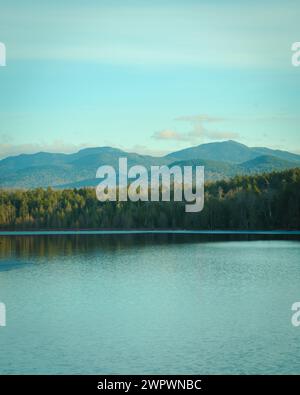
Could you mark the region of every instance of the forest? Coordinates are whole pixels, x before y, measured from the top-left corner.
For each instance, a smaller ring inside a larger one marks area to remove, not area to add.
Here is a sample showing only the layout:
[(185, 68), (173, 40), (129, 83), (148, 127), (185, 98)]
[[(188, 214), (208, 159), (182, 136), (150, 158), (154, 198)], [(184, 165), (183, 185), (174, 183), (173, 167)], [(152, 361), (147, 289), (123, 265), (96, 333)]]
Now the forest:
[(5, 230), (10, 230), (72, 229), (170, 229), (229, 230), (300, 230), (300, 167), (280, 172), (275, 172), (246, 176), (237, 176), (231, 179), (205, 183), (204, 209), (197, 213), (185, 213), (185, 202), (98, 202), (94, 188), (71, 189), (59, 190), (49, 188), (45, 189), (41, 188), (26, 190), (0, 190), (0, 229)]

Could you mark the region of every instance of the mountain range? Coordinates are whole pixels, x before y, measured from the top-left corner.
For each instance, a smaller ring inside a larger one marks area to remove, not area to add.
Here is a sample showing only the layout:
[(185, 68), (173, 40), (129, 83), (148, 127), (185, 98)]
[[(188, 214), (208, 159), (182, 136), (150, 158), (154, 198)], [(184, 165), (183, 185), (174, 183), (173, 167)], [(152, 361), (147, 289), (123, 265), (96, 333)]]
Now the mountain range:
[(291, 168), (300, 167), (300, 155), (284, 151), (261, 147), (249, 147), (235, 141), (230, 140), (221, 142), (207, 143), (177, 151), (161, 157), (157, 157), (125, 152), (117, 148), (105, 147), (85, 148), (76, 153), (70, 154), (41, 152), (34, 154), (24, 154), (13, 156), (0, 160), (0, 188), (27, 188), (44, 187), (69, 188), (95, 186), (100, 181), (95, 178), (97, 168), (102, 165), (110, 165), (118, 169), (118, 157), (127, 157), (129, 167), (136, 165), (142, 165), (149, 169), (151, 165), (177, 165), (181, 166), (192, 165), (205, 165), (205, 180), (212, 180), (225, 179), (238, 174), (242, 175), (284, 170)]

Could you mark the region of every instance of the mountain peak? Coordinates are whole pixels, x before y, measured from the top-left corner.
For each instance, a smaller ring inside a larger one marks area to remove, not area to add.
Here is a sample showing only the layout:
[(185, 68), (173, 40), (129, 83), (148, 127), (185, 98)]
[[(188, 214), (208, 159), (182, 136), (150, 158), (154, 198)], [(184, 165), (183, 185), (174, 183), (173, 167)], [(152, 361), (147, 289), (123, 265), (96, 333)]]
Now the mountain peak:
[(214, 160), (219, 160), (224, 162), (235, 163), (239, 163), (248, 160), (253, 159), (256, 155), (252, 152), (250, 148), (245, 145), (240, 143), (233, 140), (228, 140), (226, 141), (222, 141), (202, 144), (195, 147), (188, 148), (178, 151), (172, 153), (166, 156), (168, 157), (175, 158), (181, 160), (193, 159)]
[(31, 154), (9, 157), (0, 161), (0, 187), (14, 188), (23, 187), (27, 188), (65, 185), (72, 186), (76, 185), (80, 186), (95, 185), (90, 181), (95, 178), (96, 170), (100, 165), (108, 165), (115, 166), (120, 156), (127, 156), (130, 165), (142, 165), (148, 168), (153, 165), (170, 165), (176, 162), (180, 165), (190, 163), (194, 165), (204, 165), (207, 179), (218, 179), (230, 177), (236, 174), (250, 174), (257, 172), (280, 170), (293, 167), (300, 167), (300, 155), (293, 154), (285, 151), (273, 150), (269, 148), (252, 148), (233, 140), (229, 140), (203, 144), (177, 151), (163, 157), (154, 157), (125, 152), (117, 148), (107, 146), (103, 147), (92, 147), (84, 148), (76, 153), (70, 154), (40, 152), (35, 154)]
[(244, 144), (231, 139), (228, 140), (222, 142), (228, 144), (230, 144), (238, 146), (246, 147), (249, 148)]

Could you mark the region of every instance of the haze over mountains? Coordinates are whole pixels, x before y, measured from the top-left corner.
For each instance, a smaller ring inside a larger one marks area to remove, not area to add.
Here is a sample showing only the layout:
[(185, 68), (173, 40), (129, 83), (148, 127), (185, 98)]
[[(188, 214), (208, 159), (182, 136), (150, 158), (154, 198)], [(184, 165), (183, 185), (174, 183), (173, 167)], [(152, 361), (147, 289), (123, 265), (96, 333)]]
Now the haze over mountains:
[(34, 154), (23, 154), (6, 158), (0, 161), (0, 188), (21, 188), (50, 187), (66, 188), (94, 186), (100, 181), (95, 178), (97, 168), (102, 165), (111, 165), (117, 170), (119, 157), (127, 157), (129, 167), (135, 165), (142, 165), (149, 169), (151, 165), (205, 165), (206, 180), (214, 180), (228, 178), (238, 174), (251, 174), (281, 170), (291, 168), (300, 167), (300, 156), (286, 151), (274, 150), (263, 147), (255, 147), (251, 148), (237, 142), (230, 140), (229, 141), (210, 143), (188, 148), (174, 152), (162, 157), (156, 157), (125, 152), (119, 149), (109, 147), (87, 148), (73, 154), (51, 153), (42, 152)]

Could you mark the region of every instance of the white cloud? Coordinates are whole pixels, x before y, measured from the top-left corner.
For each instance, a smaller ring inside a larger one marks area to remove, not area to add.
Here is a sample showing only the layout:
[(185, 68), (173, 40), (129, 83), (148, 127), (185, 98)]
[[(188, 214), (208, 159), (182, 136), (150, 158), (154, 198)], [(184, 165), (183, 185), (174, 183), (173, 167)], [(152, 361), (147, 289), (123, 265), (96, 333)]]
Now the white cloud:
[[(22, 154), (32, 154), (40, 152), (63, 153), (69, 154), (70, 153), (74, 153), (84, 148), (89, 148), (95, 146), (95, 144), (84, 143), (80, 144), (69, 144), (63, 141), (59, 140), (54, 141), (49, 144), (45, 144), (41, 143), (37, 144), (32, 143), (26, 144), (12, 144), (8, 142), (11, 140), (8, 135), (1, 135), (0, 154), (0, 160), (5, 158), (9, 156), (14, 156)], [(133, 153), (137, 153), (141, 155), (162, 156), (166, 155), (169, 151), (148, 147), (144, 145), (135, 145), (131, 147), (121, 145), (117, 145), (108, 142), (105, 146), (109, 146), (121, 149), (125, 152)], [(101, 147), (101, 144), (97, 145)]]
[(189, 134), (181, 133), (170, 129), (166, 129), (164, 130), (158, 131), (154, 133), (152, 137), (157, 140), (170, 140), (185, 141), (189, 141), (190, 139), (188, 135)]
[(200, 115), (186, 116), (182, 116), (175, 119), (175, 121), (187, 122), (192, 128), (187, 132), (179, 132), (171, 129), (167, 129), (156, 132), (151, 137), (157, 140), (179, 141), (183, 141), (188, 142), (191, 144), (195, 144), (200, 142), (204, 139), (215, 140), (221, 140), (234, 139), (239, 138), (239, 134), (234, 132), (218, 130), (208, 129), (205, 123), (215, 123), (222, 122), (226, 121), (226, 118), (211, 116), (202, 114)]
[(2, 142), (0, 145), (0, 159), (2, 159), (9, 156), (13, 156), (21, 154), (31, 154), (39, 152), (65, 153), (71, 153), (76, 152), (81, 149), (86, 147), (90, 147), (92, 145), (84, 143), (76, 145), (77, 144), (69, 144), (64, 142), (60, 140), (56, 140), (49, 144), (37, 143), (38, 144), (33, 143), (23, 144), (12, 144), (8, 142), (6, 134), (0, 137)]
[(118, 146), (117, 148), (121, 149), (126, 152), (133, 153), (137, 153), (141, 155), (145, 155), (156, 156), (160, 157), (165, 155), (169, 153), (169, 151), (165, 150), (157, 149), (153, 148), (143, 145), (135, 145), (131, 147)]
[(67, 7), (62, 4), (43, 4), (39, 7), (15, 6), (12, 0), (10, 6), (2, 6), (0, 17), (0, 25), (10, 45), (9, 52), (11, 59), (53, 59), (141, 65), (193, 65), (207, 67), (290, 67), (290, 45), (298, 36), (298, 24), (299, 4), (291, 0), (282, 3), (274, 2), (264, 1), (248, 4), (225, 1), (218, 5), (206, 2), (186, 2), (170, 4), (166, 6), (156, 4), (147, 6), (143, 4), (122, 6), (118, 5), (78, 6)]
[(176, 121), (195, 122), (221, 122), (227, 119), (222, 117), (217, 117), (211, 116), (204, 114), (200, 114), (202, 115), (183, 116), (178, 117), (175, 119)]

